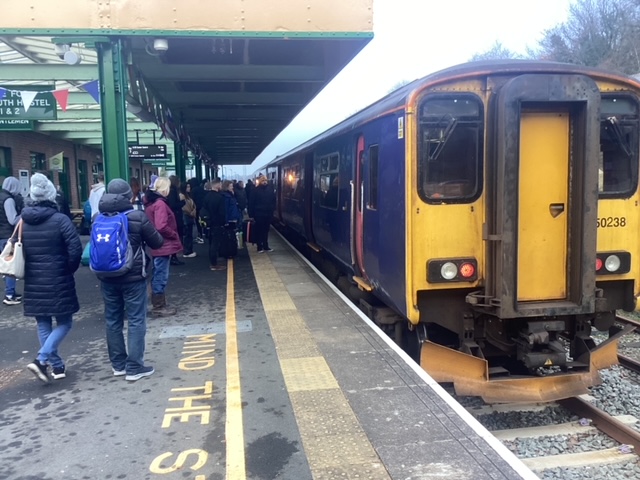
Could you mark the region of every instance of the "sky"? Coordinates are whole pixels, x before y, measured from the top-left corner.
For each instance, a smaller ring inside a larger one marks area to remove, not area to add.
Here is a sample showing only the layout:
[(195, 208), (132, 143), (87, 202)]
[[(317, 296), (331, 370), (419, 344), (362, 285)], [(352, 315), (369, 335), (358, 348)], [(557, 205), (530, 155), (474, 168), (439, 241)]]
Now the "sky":
[[(402, 81), (411, 81), (442, 69), (468, 61), (474, 54), (486, 52), (498, 41), (509, 50), (523, 54), (528, 47), (535, 47), (542, 38), (544, 31), (567, 20), (570, 4), (577, 0), (461, 0), (436, 1), (432, 0), (374, 0), (374, 38), (320, 93), (262, 153), (244, 172), (250, 175), (277, 156), (292, 149), (384, 96)], [(243, 167), (229, 167), (242, 175)]]

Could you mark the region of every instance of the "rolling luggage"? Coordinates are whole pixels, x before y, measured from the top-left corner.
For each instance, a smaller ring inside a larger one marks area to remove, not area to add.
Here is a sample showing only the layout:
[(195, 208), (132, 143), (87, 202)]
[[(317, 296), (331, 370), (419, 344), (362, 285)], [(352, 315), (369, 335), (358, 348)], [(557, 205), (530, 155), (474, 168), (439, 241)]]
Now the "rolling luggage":
[(227, 259), (236, 257), (238, 252), (238, 244), (235, 229), (223, 229), (223, 231), (219, 251), (219, 256)]
[(254, 244), (255, 242), (253, 239), (253, 234), (254, 230), (255, 222), (247, 220), (243, 222), (243, 231), (244, 243), (246, 244), (250, 243)]

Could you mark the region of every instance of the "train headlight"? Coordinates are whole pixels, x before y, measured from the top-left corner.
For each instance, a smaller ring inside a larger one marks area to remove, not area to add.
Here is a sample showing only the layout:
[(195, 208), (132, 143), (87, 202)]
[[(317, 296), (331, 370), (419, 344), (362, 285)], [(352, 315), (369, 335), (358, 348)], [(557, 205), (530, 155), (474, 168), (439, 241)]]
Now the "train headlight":
[(478, 273), (477, 260), (474, 258), (448, 258), (446, 259), (432, 259), (427, 262), (427, 282), (432, 283), (470, 282), (477, 281)]
[(614, 272), (618, 271), (621, 265), (621, 263), (620, 258), (616, 255), (610, 255), (606, 258), (605, 262), (605, 266), (606, 270), (613, 273)]
[(451, 280), (455, 278), (456, 277), (458, 273), (458, 269), (456, 265), (451, 262), (447, 262), (442, 265), (442, 266), (440, 271), (443, 278), (447, 280)]
[(596, 275), (616, 275), (629, 273), (631, 268), (631, 256), (629, 252), (619, 251), (613, 252), (600, 252), (596, 254)]

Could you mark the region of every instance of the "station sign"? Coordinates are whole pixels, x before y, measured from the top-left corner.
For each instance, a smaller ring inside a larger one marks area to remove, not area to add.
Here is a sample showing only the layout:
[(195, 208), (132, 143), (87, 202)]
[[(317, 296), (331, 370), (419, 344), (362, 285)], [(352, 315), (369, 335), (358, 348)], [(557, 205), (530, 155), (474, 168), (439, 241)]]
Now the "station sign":
[(129, 157), (131, 159), (167, 159), (167, 149), (166, 145), (160, 145), (152, 144), (150, 145), (132, 145), (128, 147)]
[(172, 156), (172, 154), (167, 154), (167, 158), (163, 159), (153, 158), (147, 158), (143, 159), (143, 164), (151, 165), (152, 166), (160, 166), (165, 167), (168, 165), (173, 165)]
[(13, 120), (53, 120), (57, 119), (57, 104), (52, 91), (40, 91), (33, 99), (29, 108), (25, 111), (24, 105), (20, 91), (37, 91), (51, 87), (47, 86), (37, 87), (29, 85), (20, 85), (16, 86), (6, 85), (0, 85), (0, 87), (6, 90), (4, 97), (0, 101), (0, 119)]
[(30, 131), (34, 130), (34, 124), (33, 120), (17, 119), (0, 119), (0, 131), (10, 130), (11, 131)]

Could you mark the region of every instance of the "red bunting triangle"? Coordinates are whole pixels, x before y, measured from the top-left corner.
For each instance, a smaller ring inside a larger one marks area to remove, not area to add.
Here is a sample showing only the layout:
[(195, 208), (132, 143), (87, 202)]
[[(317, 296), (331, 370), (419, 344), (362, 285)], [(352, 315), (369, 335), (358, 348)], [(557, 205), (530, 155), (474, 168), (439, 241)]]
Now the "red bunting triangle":
[(52, 92), (56, 100), (63, 111), (66, 111), (67, 107), (69, 92), (69, 90), (64, 89), (66, 90), (56, 90)]

